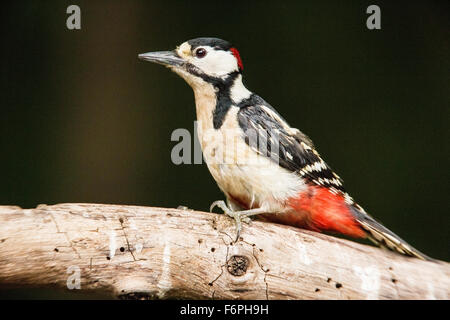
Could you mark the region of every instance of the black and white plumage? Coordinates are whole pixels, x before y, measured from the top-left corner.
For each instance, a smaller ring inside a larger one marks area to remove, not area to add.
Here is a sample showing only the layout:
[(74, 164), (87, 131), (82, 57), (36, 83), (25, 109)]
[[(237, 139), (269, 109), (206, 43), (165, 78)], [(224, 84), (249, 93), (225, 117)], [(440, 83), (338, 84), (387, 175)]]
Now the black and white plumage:
[(322, 159), (309, 138), (297, 129), (293, 128), (280, 116), (276, 110), (260, 97), (248, 90), (242, 83), (243, 64), (238, 51), (228, 42), (217, 38), (197, 38), (183, 43), (174, 51), (149, 53), (140, 55), (141, 59), (165, 65), (183, 78), (192, 87), (195, 96), (199, 138), (206, 163), (212, 175), (227, 198), (227, 203), (220, 201), (213, 202), (213, 206), (218, 206), (237, 221), (238, 237), (241, 230), (241, 220), (245, 220), (254, 215), (263, 215), (266, 219), (319, 231), (332, 231), (356, 237), (368, 237), (379, 244), (403, 254), (424, 259), (428, 258), (369, 216), (348, 194), (344, 189), (343, 182)]
[[(244, 133), (245, 142), (255, 141), (268, 147), (262, 149), (267, 152), (266, 156), (272, 159), (278, 160), (278, 164), (289, 171), (296, 172), (310, 184), (327, 188), (331, 193), (341, 194), (355, 218), (368, 233), (369, 238), (374, 242), (385, 247), (413, 256), (423, 255), (409, 245), (404, 241), (365, 212), (363, 208), (356, 203), (345, 190), (342, 179), (326, 164), (315, 149), (311, 139), (297, 129), (291, 128), (283, 118), (265, 101), (253, 93), (250, 98), (240, 103), (238, 115), (239, 124)], [(276, 135), (273, 140), (278, 143), (270, 143), (272, 134)], [(261, 148), (254, 146), (254, 151), (260, 153)], [(274, 144), (278, 148), (271, 148)], [(275, 153), (275, 157), (269, 153)]]
[[(270, 105), (257, 95), (252, 94), (250, 99), (246, 99), (245, 103), (239, 103), (240, 110), (238, 114), (238, 121), (240, 126), (244, 133), (245, 142), (254, 141), (258, 141), (258, 144), (266, 145), (266, 148), (262, 148), (258, 145), (253, 149), (257, 152), (261, 149), (267, 149), (268, 153), (274, 152), (275, 156), (273, 159), (277, 160), (280, 166), (290, 171), (297, 173), (311, 183), (327, 187), (332, 187), (340, 191), (345, 192), (342, 181), (321, 158), (310, 139), (298, 129), (292, 128), (286, 122)], [(275, 144), (275, 148), (270, 147)], [(257, 133), (257, 137), (253, 136)]]

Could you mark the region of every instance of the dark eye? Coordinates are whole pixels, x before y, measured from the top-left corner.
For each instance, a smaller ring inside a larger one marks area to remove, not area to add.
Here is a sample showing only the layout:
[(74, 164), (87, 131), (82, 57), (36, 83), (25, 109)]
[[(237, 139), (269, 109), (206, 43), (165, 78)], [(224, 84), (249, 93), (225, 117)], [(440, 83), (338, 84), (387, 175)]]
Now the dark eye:
[(206, 54), (207, 53), (205, 49), (204, 48), (200, 48), (196, 50), (195, 53), (196, 57), (201, 58), (203, 58)]

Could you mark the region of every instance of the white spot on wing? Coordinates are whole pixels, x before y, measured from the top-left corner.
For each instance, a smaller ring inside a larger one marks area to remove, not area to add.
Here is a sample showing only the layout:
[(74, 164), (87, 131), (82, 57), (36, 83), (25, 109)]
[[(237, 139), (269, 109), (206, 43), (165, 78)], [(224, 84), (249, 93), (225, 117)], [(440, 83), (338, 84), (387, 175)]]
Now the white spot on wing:
[(268, 107), (264, 105), (259, 106), (272, 118), (279, 124), (280, 124), (287, 133), (291, 135), (295, 135), (298, 133), (298, 129), (294, 128), (291, 128), (275, 111)]
[(311, 150), (312, 148), (308, 145), (302, 141), (301, 144), (302, 147), (306, 150)]
[(353, 204), (353, 200), (349, 194), (347, 192), (346, 194), (345, 192), (344, 197), (346, 204), (351, 205)]

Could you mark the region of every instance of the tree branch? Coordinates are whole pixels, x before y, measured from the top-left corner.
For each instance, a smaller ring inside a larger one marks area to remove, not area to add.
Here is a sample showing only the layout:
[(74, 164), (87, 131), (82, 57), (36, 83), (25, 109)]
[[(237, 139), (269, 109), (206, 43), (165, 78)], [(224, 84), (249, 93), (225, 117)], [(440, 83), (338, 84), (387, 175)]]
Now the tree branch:
[(41, 205), (34, 209), (23, 209), (11, 206), (0, 206), (0, 287), (47, 287), (76, 288), (80, 278), (80, 290), (95, 290), (126, 298), (275, 299), (449, 299), (450, 264), (445, 262), (428, 262), (405, 257), (370, 246), (300, 229), (256, 221), (244, 226), (241, 240), (233, 244), (234, 221), (223, 215), (187, 210), (116, 205), (86, 204), (60, 204), (51, 206)]

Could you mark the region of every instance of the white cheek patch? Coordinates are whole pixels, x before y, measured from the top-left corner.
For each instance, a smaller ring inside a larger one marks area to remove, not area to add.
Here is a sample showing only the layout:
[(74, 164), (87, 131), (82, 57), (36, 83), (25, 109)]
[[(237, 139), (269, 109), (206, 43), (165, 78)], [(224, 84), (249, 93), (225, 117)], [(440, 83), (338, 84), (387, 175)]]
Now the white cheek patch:
[(199, 68), (205, 73), (212, 76), (221, 77), (226, 75), (234, 71), (238, 71), (238, 65), (236, 59), (232, 53), (228, 51), (216, 50), (209, 46), (205, 46), (201, 48), (205, 48), (207, 50), (207, 54), (202, 58), (198, 58), (194, 57), (190, 62)]

